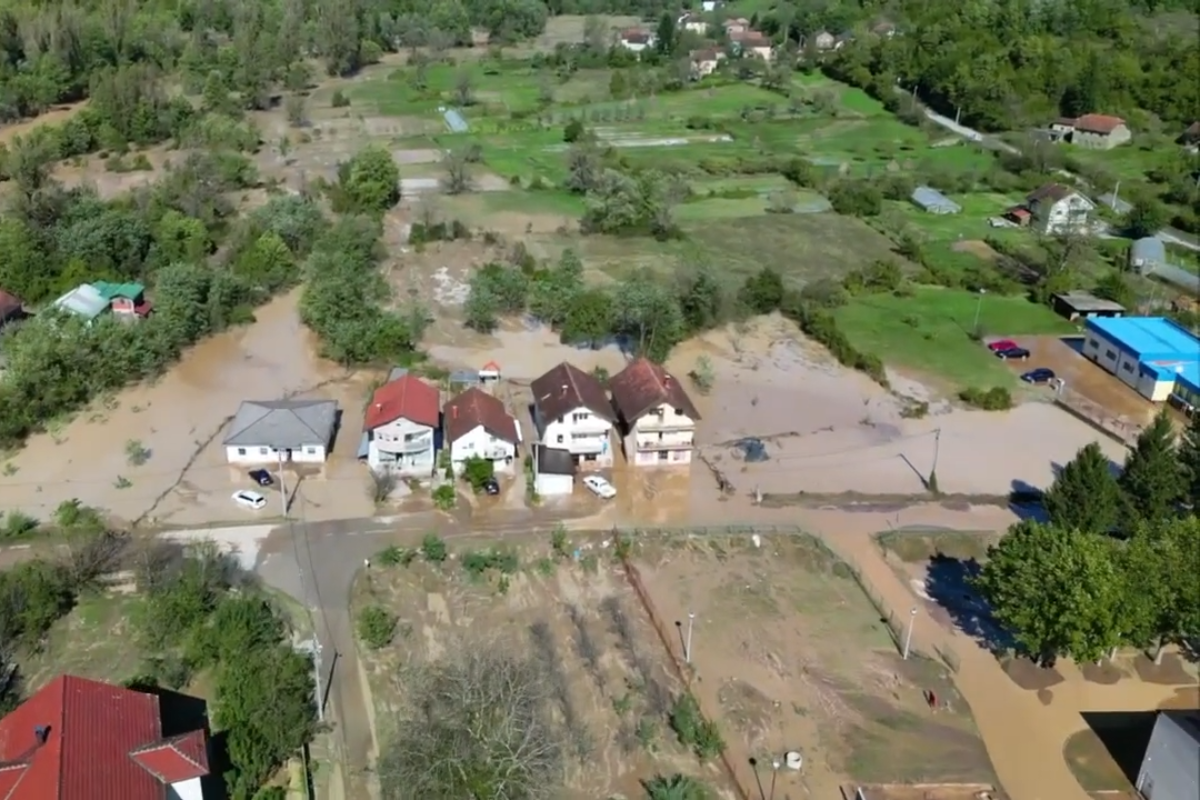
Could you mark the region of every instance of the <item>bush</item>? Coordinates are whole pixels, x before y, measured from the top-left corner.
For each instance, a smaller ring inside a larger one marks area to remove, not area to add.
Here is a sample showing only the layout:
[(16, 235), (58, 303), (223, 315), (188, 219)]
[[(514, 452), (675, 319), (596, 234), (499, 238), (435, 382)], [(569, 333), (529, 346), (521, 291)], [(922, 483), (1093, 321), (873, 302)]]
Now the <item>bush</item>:
[(377, 650), (390, 644), (396, 629), (397, 620), (396, 616), (386, 609), (377, 605), (372, 605), (361, 610), (358, 616), (357, 627), (359, 637), (370, 649)]
[(782, 313), (797, 323), (805, 334), (827, 348), (834, 357), (842, 364), (865, 373), (884, 388), (891, 388), (882, 361), (876, 356), (858, 351), (838, 328), (834, 317), (826, 310), (812, 307), (805, 303), (799, 294), (788, 292), (781, 307)]
[(417, 550), (395, 546), (390, 546), (379, 552), (375, 558), (378, 563), (387, 566), (408, 566), (416, 558)]
[(970, 387), (961, 391), (958, 396), (962, 401), (970, 405), (984, 410), (995, 411), (1012, 409), (1013, 403), (1011, 395), (1007, 388), (998, 386), (985, 390), (975, 387)]
[[(437, 508), (441, 510), (446, 511), (453, 509), (456, 505), (457, 501), (457, 495), (453, 485), (449, 484), (443, 484), (432, 491), (432, 498)], [(451, 468), (447, 466), (447, 472), (450, 472)]]
[(677, 698), (669, 714), (669, 723), (681, 744), (692, 749), (701, 761), (706, 761), (720, 754), (724, 747), (720, 732), (715, 722), (705, 719), (694, 696), (687, 692)]
[(462, 472), (462, 477), (472, 488), (476, 492), (481, 491), (486, 483), (494, 477), (494, 461), (477, 456), (473, 456), (465, 460)]
[(445, 561), (448, 556), (448, 549), (445, 541), (434, 533), (431, 532), (423, 538), (421, 546), (421, 553), (426, 561), (439, 564)]
[(493, 548), (486, 551), (470, 551), (462, 555), (461, 561), (464, 569), (473, 575), (478, 577), (490, 570), (496, 570), (507, 575), (513, 574), (519, 569), (519, 558), (513, 550)]

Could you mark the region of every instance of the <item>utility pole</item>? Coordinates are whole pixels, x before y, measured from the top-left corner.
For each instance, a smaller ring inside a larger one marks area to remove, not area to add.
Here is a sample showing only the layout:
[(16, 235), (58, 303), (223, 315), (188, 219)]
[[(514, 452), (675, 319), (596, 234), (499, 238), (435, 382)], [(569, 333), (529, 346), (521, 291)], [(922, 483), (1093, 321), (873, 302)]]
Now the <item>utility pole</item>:
[[(314, 625), (312, 641), (312, 650), (317, 711), (319, 721), (324, 723), (324, 694), (322, 684), (322, 648), (319, 637), (319, 633)], [(294, 522), (289, 519), (288, 526), (301, 587), (302, 601), (306, 609), (310, 608), (307, 576), (307, 572), (302, 561), (297, 543), (297, 535)], [(284, 484), (283, 461), (282, 451), (277, 451), (279, 458), (279, 479), (284, 518), (288, 517), (287, 495)], [(302, 517), (300, 521), (301, 529), (307, 536), (306, 524)], [(317, 614), (323, 616), (318, 607)], [(313, 615), (314, 623), (317, 615)]]
[(283, 454), (281, 450), (277, 450), (278, 462), (279, 467), (278, 472), (280, 491), (282, 514), (285, 519), (288, 517), (288, 506), (283, 467)]
[(934, 430), (935, 440), (935, 446), (933, 462), (931, 473), (936, 473), (937, 469), (938, 461), (940, 450), (940, 437), (941, 431), (940, 427)]
[(972, 332), (977, 335), (979, 334), (979, 327), (982, 303), (986, 290), (981, 288), (979, 291), (979, 297), (977, 303), (977, 307), (973, 325)]
[(903, 651), (903, 660), (908, 660), (915, 619), (918, 612), (917, 608), (913, 607), (910, 612), (910, 618), (905, 639)]
[(1117, 206), (1118, 201), (1118, 197), (1120, 186), (1120, 180), (1118, 180), (1115, 185), (1112, 195), (1112, 201), (1110, 205), (1111, 209), (1115, 211)]
[(685, 660), (688, 665), (691, 665), (692, 645), (692, 637), (695, 614), (689, 611), (688, 618), (688, 625), (686, 633), (685, 646)]

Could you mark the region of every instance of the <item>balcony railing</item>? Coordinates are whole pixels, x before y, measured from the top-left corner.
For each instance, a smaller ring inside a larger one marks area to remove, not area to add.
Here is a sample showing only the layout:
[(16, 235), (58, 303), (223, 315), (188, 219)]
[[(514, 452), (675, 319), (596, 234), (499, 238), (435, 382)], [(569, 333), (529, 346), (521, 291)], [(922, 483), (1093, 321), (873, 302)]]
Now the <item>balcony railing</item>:
[(694, 429), (695, 425), (694, 421), (686, 417), (669, 414), (662, 417), (652, 414), (641, 418), (637, 423), (635, 427), (640, 430), (683, 430)]
[(664, 451), (687, 450), (693, 447), (693, 440), (666, 439), (668, 440), (639, 440), (636, 445), (638, 450), (645, 451)]
[(423, 452), (432, 448), (433, 444), (433, 440), (432, 436), (425, 436), (417, 439), (407, 440), (391, 440), (375, 439), (375, 443), (378, 450), (393, 453), (410, 453)]

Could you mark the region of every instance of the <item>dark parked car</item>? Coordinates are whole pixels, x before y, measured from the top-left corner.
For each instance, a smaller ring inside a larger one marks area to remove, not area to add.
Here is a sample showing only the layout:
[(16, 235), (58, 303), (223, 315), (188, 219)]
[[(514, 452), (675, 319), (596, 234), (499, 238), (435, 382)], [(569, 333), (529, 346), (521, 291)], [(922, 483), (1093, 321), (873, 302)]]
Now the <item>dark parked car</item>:
[(266, 469), (258, 469), (249, 472), (249, 477), (253, 480), (260, 486), (269, 486), (273, 484), (273, 480), (271, 475)]
[(995, 355), (1002, 360), (1027, 360), (1030, 356), (1030, 352), (1026, 349), (1018, 347), (995, 351)]
[(495, 478), (488, 478), (483, 485), (483, 491), (488, 495), (494, 496), (500, 494), (500, 486), (498, 482)]
[(1021, 380), (1030, 383), (1045, 383), (1053, 380), (1056, 376), (1052, 369), (1046, 368), (1037, 368), (1021, 375)]

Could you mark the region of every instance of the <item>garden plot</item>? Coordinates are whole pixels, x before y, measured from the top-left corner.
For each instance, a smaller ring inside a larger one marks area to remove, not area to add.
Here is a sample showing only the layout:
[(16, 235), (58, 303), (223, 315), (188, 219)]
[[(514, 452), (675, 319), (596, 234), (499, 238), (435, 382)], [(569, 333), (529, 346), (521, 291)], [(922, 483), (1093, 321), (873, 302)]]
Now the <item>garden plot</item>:
[[(438, 566), (422, 562), (374, 570), (369, 583), (358, 585), (356, 606), (379, 605), (392, 610), (398, 618), (395, 636), (391, 645), (363, 656), (378, 720), (394, 718), (403, 707), (405, 684), (398, 678), (404, 665), (420, 659), (438, 659), (463, 644), (495, 641), (497, 647), (508, 646), (540, 663), (556, 705), (555, 714), (571, 754), (564, 800), (591, 800), (621, 792), (631, 797), (641, 780), (657, 774), (694, 773), (701, 769), (693, 756), (671, 740), (666, 720), (680, 687), (668, 670), (665, 652), (626, 582), (605, 551), (592, 549), (576, 564), (567, 559), (552, 560), (548, 543), (520, 553), (520, 563), (530, 567), (507, 574), (476, 574), (464, 567), (471, 559), (465, 551)], [(386, 728), (377, 732), (383, 751), (388, 749)]]

